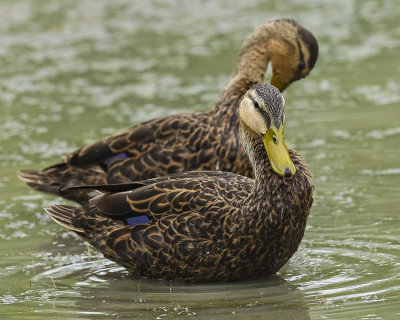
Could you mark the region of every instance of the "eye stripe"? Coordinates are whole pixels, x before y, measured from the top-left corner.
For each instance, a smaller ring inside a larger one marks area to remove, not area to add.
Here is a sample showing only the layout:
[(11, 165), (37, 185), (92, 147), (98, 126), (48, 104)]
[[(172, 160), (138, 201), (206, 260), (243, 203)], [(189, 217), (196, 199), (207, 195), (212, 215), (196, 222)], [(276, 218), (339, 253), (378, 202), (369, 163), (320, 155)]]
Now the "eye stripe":
[(249, 96), (249, 97), (252, 101), (256, 109), (261, 111), (260, 105), (259, 104), (253, 97)]
[(305, 69), (306, 65), (305, 63), (304, 56), (299, 40), (297, 40), (297, 47), (298, 45), (299, 55), (300, 55), (298, 67), (296, 71), (296, 76), (299, 77), (301, 76), (301, 72)]
[(267, 109), (261, 108), (261, 107), (257, 101), (253, 97), (249, 95), (250, 100), (252, 101), (256, 109), (266, 121), (267, 122), (267, 126), (269, 127), (271, 122), (270, 117), (269, 110)]

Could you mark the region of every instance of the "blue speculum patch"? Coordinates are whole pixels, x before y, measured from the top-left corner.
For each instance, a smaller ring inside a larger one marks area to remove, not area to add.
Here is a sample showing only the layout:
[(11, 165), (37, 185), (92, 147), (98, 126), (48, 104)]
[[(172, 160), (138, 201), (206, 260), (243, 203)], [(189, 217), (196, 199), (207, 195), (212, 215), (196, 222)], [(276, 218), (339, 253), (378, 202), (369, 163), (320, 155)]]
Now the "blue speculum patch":
[(138, 224), (146, 224), (146, 223), (151, 220), (145, 215), (141, 216), (130, 217), (124, 220), (131, 226), (134, 226)]
[(120, 160), (129, 158), (128, 157), (128, 155), (124, 152), (117, 154), (111, 157), (106, 159), (105, 161), (104, 159), (104, 164), (108, 166), (109, 164), (115, 160)]

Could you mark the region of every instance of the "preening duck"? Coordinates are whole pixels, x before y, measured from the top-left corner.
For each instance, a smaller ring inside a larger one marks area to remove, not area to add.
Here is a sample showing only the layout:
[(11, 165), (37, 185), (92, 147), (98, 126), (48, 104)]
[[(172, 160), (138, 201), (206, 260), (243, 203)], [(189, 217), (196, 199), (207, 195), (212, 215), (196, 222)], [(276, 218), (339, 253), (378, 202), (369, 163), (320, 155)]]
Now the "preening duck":
[(71, 192), (67, 187), (76, 185), (121, 183), (142, 180), (190, 170), (219, 170), (233, 172), (250, 177), (253, 177), (253, 170), (244, 151), (239, 142), (237, 127), (239, 123), (238, 106), (244, 95), (254, 84), (263, 82), (268, 65), (271, 62), (273, 72), (271, 83), (282, 91), (291, 83), (308, 75), (315, 63), (318, 55), (318, 43), (310, 32), (293, 20), (279, 19), (260, 25), (246, 39), (240, 52), (238, 61), (230, 82), (224, 90), (215, 106), (208, 112), (179, 114), (156, 119), (136, 125), (123, 132), (94, 143), (65, 156), (61, 163), (41, 170), (27, 170), (19, 172), (19, 177), (27, 182), (29, 186), (39, 191), (56, 194), (81, 203), (87, 203), (90, 191), (84, 190)]
[[(46, 210), (54, 221), (74, 231), (81, 237), (99, 250), (108, 258), (122, 265), (137, 275), (155, 278), (191, 282), (232, 281), (274, 274), (287, 262), (297, 249), (303, 236), (312, 203), (313, 187), (310, 169), (297, 152), (287, 149), (283, 134), (283, 121), (284, 99), (276, 88), (268, 84), (257, 84), (246, 93), (239, 106), (240, 128), (240, 139), (254, 169), (255, 179), (229, 172), (213, 171), (191, 171), (132, 183), (98, 186), (88, 204), (81, 207), (51, 205)], [(71, 193), (81, 191), (83, 187), (69, 188)]]

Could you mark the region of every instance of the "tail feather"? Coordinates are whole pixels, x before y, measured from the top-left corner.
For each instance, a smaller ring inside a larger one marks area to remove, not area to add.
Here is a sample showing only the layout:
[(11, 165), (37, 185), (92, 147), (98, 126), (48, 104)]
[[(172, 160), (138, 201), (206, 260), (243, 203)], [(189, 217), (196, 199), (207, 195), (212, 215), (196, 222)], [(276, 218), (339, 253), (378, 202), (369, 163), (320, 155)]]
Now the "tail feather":
[(37, 183), (27, 182), (27, 185), (34, 190), (50, 194), (57, 195), (61, 195), (60, 192), (60, 186), (58, 185), (46, 185)]
[(35, 190), (48, 193), (53, 194), (59, 195), (61, 186), (61, 180), (59, 175), (54, 174), (54, 170), (50, 171), (46, 171), (46, 169), (42, 170), (22, 170), (18, 172), (18, 177), (22, 180), (26, 182), (28, 186), (29, 186)]
[(76, 207), (64, 205), (49, 205), (48, 207), (43, 209), (50, 215), (50, 216), (55, 222), (67, 228), (75, 231), (80, 233), (84, 232), (84, 230), (73, 225), (73, 220), (74, 214), (78, 208)]
[(43, 192), (64, 197), (65, 198), (82, 203), (82, 204), (87, 203), (91, 190), (80, 190), (68, 189), (69, 187), (89, 184), (92, 185), (105, 184), (105, 172), (97, 164), (89, 167), (74, 167), (65, 163), (61, 163), (41, 170), (22, 170), (18, 172), (19, 178), (27, 183), (27, 185), (37, 191)]
[(33, 182), (37, 182), (41, 178), (45, 178), (40, 175), (40, 171), (34, 170), (22, 170), (17, 172), (20, 179), (24, 181), (29, 183)]

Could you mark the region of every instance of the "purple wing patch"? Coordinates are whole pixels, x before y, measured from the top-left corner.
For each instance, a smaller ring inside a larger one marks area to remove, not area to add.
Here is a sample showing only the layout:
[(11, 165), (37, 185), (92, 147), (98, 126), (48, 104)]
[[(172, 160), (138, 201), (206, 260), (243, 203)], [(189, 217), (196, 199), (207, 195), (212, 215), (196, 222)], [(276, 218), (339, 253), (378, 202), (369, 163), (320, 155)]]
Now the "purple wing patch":
[(131, 217), (124, 220), (131, 226), (134, 226), (138, 224), (146, 224), (146, 223), (151, 220), (145, 215), (141, 216)]
[(124, 152), (121, 153), (117, 154), (109, 158), (107, 158), (104, 162), (105, 165), (108, 166), (109, 166), (110, 163), (116, 160), (128, 159), (128, 155)]

